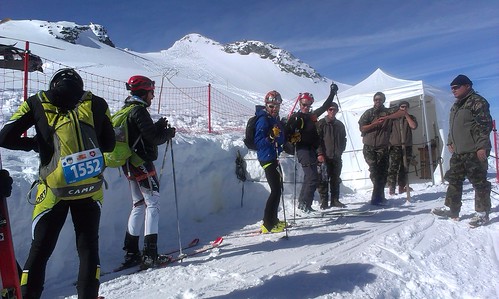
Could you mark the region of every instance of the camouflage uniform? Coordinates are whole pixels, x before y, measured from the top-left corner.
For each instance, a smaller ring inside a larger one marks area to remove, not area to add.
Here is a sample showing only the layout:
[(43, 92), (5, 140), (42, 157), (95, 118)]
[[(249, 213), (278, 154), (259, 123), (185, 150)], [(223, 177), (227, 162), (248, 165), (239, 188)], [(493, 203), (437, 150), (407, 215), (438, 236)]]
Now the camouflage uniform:
[(449, 207), (453, 213), (459, 214), (462, 203), (463, 180), (467, 177), (472, 184), (475, 190), (475, 210), (478, 212), (490, 212), (491, 206), (490, 191), (491, 193), (491, 184), (487, 179), (487, 173), (488, 165), (487, 161), (480, 161), (477, 156), (478, 149), (485, 149), (488, 155), (491, 149), (490, 136), (492, 129), (492, 120), (489, 109), (489, 104), (486, 99), (471, 90), (469, 94), (462, 99), (455, 102), (451, 109), (449, 121), (450, 122), (448, 138), (448, 145), (452, 145), (454, 149), (450, 162), (450, 169), (445, 173), (445, 178), (449, 183), (444, 204)]
[[(385, 187), (387, 179), (389, 162), (388, 149), (391, 130), (391, 120), (386, 120), (383, 125), (368, 132), (362, 134), (364, 146), (363, 149), (364, 159), (369, 166), (370, 178), (373, 184), (373, 189), (371, 201), (372, 204), (379, 204), (385, 201), (384, 187)], [(365, 111), (359, 119), (359, 128), (372, 123), (375, 119), (392, 114), (398, 111), (399, 107), (387, 108), (382, 106), (377, 109), (373, 107)]]
[[(390, 164), (388, 171), (388, 177), (387, 179), (390, 192), (394, 192), (398, 181), (399, 193), (403, 192), (404, 189), (407, 184), (407, 176), (408, 170), (404, 167), (410, 165), (412, 157), (412, 130), (404, 116), (404, 118), (392, 120), (392, 131), (390, 138), (389, 158)], [(417, 129), (417, 123), (416, 118), (412, 115), (408, 115), (416, 124)], [(406, 164), (404, 164), (404, 153), (403, 148), (405, 148)]]

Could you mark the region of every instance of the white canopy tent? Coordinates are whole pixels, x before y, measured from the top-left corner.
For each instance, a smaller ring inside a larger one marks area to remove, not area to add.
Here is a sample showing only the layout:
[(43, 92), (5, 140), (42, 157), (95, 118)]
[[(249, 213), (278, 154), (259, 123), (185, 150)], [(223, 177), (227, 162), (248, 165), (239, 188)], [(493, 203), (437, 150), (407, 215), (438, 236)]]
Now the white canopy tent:
[[(343, 166), (342, 175), (343, 185), (354, 190), (373, 187), (369, 178), (369, 172), (362, 153), (363, 145), (358, 123), (360, 117), (365, 111), (373, 106), (373, 97), (376, 92), (381, 91), (386, 95), (385, 107), (396, 105), (401, 101), (406, 101), (410, 103), (410, 114), (416, 116), (419, 126), (413, 133), (413, 152), (415, 156), (417, 165), (410, 167), (409, 182), (418, 179), (431, 179), (433, 183), (442, 183), (442, 175), (448, 167), (449, 153), (445, 148), (448, 129), (448, 115), (454, 99), (450, 92), (445, 92), (426, 84), (422, 81), (415, 81), (399, 79), (386, 74), (381, 69), (377, 69), (369, 77), (347, 90), (338, 94), (340, 109), (337, 118), (345, 124), (347, 131), (347, 147), (343, 157)], [(437, 167), (436, 163), (432, 163), (436, 169), (432, 170), (429, 165), (430, 161), (435, 161), (441, 157), (442, 167)], [(428, 149), (433, 147), (433, 151)]]

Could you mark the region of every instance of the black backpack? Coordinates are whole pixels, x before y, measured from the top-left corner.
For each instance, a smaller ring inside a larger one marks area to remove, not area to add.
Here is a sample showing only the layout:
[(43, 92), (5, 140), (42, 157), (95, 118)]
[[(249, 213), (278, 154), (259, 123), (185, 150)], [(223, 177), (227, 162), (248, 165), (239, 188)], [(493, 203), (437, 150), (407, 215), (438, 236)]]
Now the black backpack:
[(255, 134), (255, 130), (256, 120), (259, 118), (255, 115), (250, 118), (247, 123), (245, 133), (244, 143), (248, 149), (253, 150), (257, 150), (256, 145), (254, 140)]
[[(244, 143), (248, 149), (253, 150), (257, 150), (257, 148), (254, 140), (255, 134), (255, 128), (258, 117), (256, 115), (249, 118), (249, 119), (246, 126), (245, 135), (244, 140), (243, 138)], [(264, 108), (264, 106), (258, 105), (257, 104), (256, 109), (257, 110)]]

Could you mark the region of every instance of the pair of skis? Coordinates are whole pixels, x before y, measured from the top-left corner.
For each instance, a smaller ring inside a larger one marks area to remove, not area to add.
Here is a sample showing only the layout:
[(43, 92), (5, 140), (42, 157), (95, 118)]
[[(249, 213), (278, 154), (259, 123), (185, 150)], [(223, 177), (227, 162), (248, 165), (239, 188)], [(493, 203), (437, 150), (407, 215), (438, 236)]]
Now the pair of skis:
[(317, 212), (313, 213), (303, 214), (299, 217), (296, 218), (299, 219), (322, 218), (328, 218), (351, 217), (366, 217), (375, 215), (376, 213), (375, 211), (367, 210), (347, 209), (343, 209), (345, 210), (337, 210)]
[[(188, 253), (184, 253), (177, 257), (173, 257), (172, 255), (181, 251), (178, 249), (172, 250), (161, 255), (168, 256), (165, 262), (154, 266), (148, 269), (163, 268), (175, 262), (179, 262), (186, 258), (191, 257), (210, 250), (219, 247), (223, 241), (223, 237), (219, 237), (214, 240), (208, 244), (198, 249)], [(101, 273), (101, 277), (107, 274), (120, 272), (129, 269), (139, 266), (139, 264), (135, 264), (127, 266), (121, 266), (112, 270), (113, 271)], [(188, 249), (193, 248), (199, 245), (199, 239), (195, 238), (189, 243), (186, 246), (182, 247), (182, 251)], [(138, 269), (135, 271), (131, 274), (146, 270), (147, 269)]]
[[(142, 269), (137, 270), (135, 273), (150, 269), (154, 269), (163, 268), (171, 264), (176, 262), (180, 262), (187, 258), (195, 256), (204, 252), (206, 252), (218, 247), (222, 244), (223, 240), (223, 237), (217, 237), (216, 239), (212, 241), (208, 244), (200, 248), (190, 252), (181, 254), (177, 257), (174, 257), (170, 256), (170, 257), (166, 262), (159, 264), (158, 264), (153, 267)], [(180, 252), (178, 251), (180, 250), (176, 251), (174, 252)]]
[(3, 197), (0, 200), (0, 217), (3, 221), (0, 225), (0, 246), (1, 258), (0, 266), (1, 298), (18, 299), (22, 298), (18, 273), (17, 264), (15, 256), (13, 244), (10, 224), (6, 199), (7, 198)]

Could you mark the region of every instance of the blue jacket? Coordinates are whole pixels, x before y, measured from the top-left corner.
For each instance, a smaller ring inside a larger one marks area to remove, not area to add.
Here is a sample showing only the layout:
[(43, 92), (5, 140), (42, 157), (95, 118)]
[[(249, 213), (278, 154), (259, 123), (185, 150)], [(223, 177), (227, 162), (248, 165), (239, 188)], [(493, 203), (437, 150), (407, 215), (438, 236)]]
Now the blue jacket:
[[(285, 140), (284, 133), (284, 129), (278, 117), (273, 117), (262, 107), (258, 107), (255, 113), (257, 120), (255, 126), (255, 136), (254, 140), (257, 148), (257, 157), (261, 165), (268, 163), (277, 159), (278, 155), (282, 152)], [(281, 132), (274, 142), (272, 142), (269, 136), (271, 129), (276, 125), (280, 128)], [(277, 154), (276, 151), (276, 142), (277, 143)]]

